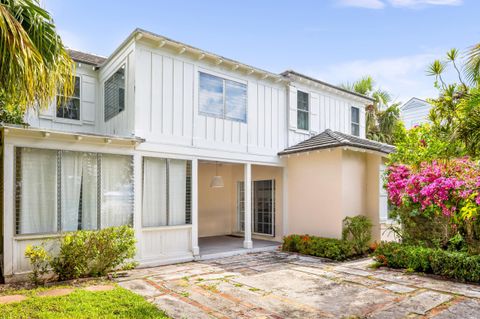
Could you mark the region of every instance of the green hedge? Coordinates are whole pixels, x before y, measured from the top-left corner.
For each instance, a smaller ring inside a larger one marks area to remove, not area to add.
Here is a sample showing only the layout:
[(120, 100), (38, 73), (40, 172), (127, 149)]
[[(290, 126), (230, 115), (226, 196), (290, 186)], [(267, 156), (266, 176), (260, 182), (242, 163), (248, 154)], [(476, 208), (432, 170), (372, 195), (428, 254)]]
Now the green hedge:
[(303, 254), (332, 259), (338, 261), (342, 261), (358, 255), (355, 251), (352, 243), (346, 240), (342, 240), (330, 238), (325, 238), (306, 235), (291, 235), (283, 238), (282, 251), (297, 252)]
[(390, 242), (380, 244), (374, 252), (374, 259), (381, 265), (393, 268), (404, 268), (413, 271), (429, 273), (448, 277), (463, 281), (480, 282), (480, 255), (472, 255), (465, 252), (461, 252), (449, 251), (436, 248), (429, 248), (418, 246), (405, 245), (398, 243)]

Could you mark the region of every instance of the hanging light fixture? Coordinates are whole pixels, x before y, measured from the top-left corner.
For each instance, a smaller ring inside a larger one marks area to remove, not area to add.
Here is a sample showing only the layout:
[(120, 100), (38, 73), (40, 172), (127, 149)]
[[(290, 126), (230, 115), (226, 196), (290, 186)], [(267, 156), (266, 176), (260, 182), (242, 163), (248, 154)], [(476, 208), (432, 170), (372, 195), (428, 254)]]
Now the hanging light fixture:
[(219, 176), (218, 173), (218, 164), (216, 161), (215, 166), (215, 175), (212, 179), (210, 185), (211, 188), (223, 188), (224, 186), (224, 184), (222, 176)]

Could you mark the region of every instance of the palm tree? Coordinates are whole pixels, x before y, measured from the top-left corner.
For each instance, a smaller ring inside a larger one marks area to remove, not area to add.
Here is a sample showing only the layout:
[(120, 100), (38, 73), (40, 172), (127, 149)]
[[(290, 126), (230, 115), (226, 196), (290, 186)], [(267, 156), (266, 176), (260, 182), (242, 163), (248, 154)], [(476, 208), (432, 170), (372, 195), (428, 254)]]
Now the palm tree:
[(70, 96), (73, 92), (75, 66), (57, 33), (50, 14), (39, 6), (37, 0), (0, 0), (0, 108), (24, 112), (27, 108), (35, 106), (44, 107), (50, 103), (60, 89), (63, 96)]
[(480, 43), (478, 43), (470, 48), (470, 49), (467, 53), (467, 59), (465, 67), (465, 71), (467, 79), (473, 84), (479, 86), (480, 86)]
[(366, 106), (366, 134), (367, 138), (378, 141), (393, 144), (395, 141), (395, 130), (399, 129), (400, 117), (399, 105), (398, 103), (388, 106), (392, 99), (390, 93), (384, 90), (374, 88), (375, 82), (371, 76), (365, 76), (352, 83), (341, 84), (340, 86), (345, 89), (373, 98), (373, 103)]

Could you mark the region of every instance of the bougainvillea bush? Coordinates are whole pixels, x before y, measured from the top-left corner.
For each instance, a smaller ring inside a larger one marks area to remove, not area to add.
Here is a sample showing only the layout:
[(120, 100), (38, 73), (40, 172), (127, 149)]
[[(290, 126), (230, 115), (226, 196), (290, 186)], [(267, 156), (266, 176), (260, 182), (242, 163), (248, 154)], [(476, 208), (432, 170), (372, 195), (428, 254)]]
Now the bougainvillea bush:
[(458, 159), (436, 160), (415, 165), (393, 164), (388, 167), (385, 181), (390, 203), (394, 206), (392, 215), (398, 219), (402, 225), (400, 235), (404, 241), (442, 248), (464, 248), (476, 252), (480, 251), (479, 242), (480, 186), (480, 167), (478, 163), (466, 157)]

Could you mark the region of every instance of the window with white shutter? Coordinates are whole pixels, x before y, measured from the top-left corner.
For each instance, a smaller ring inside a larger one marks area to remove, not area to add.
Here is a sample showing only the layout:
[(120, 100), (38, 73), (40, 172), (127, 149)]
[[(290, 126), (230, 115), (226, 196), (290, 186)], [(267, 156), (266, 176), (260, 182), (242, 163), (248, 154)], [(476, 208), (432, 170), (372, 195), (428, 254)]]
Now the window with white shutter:
[(121, 112), (125, 110), (125, 65), (123, 65), (111, 76), (105, 81), (104, 86), (104, 120), (107, 121), (115, 116)]

